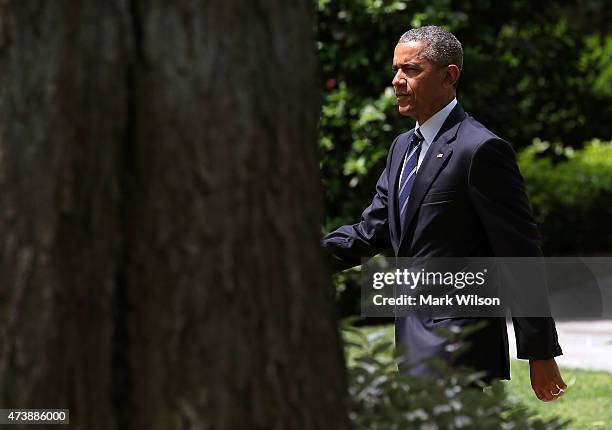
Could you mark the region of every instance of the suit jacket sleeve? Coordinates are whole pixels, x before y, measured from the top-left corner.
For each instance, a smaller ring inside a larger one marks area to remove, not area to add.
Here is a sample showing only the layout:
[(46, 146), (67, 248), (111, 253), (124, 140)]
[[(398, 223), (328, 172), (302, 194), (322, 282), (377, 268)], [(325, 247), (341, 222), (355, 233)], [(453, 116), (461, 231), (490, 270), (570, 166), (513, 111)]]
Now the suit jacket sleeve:
[[(521, 174), (518, 167), (514, 151), (508, 143), (500, 139), (491, 139), (481, 143), (473, 154), (469, 174), (469, 191), (471, 199), (487, 234), (495, 256), (500, 257), (538, 257), (542, 256), (537, 225), (532, 215)], [(513, 322), (515, 330), (518, 359), (548, 359), (562, 354), (558, 341), (554, 320), (550, 317), (514, 317)]]
[(334, 270), (339, 271), (360, 265), (362, 258), (369, 258), (391, 247), (388, 214), (388, 200), (389, 191), (388, 174), (391, 157), (397, 138), (392, 145), (387, 158), (387, 165), (377, 181), (375, 194), (370, 205), (363, 211), (360, 222), (355, 224), (342, 226), (328, 234), (322, 240), (322, 244), (329, 257)]

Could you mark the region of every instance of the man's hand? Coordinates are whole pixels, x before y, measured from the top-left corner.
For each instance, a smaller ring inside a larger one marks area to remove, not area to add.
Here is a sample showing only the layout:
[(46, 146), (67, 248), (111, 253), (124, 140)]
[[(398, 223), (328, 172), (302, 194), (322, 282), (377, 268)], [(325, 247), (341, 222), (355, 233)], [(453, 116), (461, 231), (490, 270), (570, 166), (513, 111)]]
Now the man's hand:
[(546, 402), (558, 399), (563, 395), (564, 391), (567, 387), (560, 374), (558, 367), (554, 358), (541, 360), (529, 360), (530, 370), (531, 385), (538, 399)]

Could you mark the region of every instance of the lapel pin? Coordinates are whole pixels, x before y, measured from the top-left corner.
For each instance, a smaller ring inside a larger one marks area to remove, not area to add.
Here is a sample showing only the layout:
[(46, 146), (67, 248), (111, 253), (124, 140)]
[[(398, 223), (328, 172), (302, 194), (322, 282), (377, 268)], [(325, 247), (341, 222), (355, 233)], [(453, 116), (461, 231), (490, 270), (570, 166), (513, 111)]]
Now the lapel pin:
[(436, 157), (438, 158), (442, 158), (443, 157), (443, 153), (438, 153)]

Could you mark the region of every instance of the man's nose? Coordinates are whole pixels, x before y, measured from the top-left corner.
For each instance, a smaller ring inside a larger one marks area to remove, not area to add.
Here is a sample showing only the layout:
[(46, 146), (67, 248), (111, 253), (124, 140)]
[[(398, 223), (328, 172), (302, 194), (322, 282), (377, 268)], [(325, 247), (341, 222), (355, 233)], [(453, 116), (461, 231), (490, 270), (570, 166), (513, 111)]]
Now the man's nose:
[(399, 86), (401, 85), (404, 78), (402, 75), (402, 71), (400, 68), (395, 74), (393, 79), (392, 80), (392, 85), (395, 86)]

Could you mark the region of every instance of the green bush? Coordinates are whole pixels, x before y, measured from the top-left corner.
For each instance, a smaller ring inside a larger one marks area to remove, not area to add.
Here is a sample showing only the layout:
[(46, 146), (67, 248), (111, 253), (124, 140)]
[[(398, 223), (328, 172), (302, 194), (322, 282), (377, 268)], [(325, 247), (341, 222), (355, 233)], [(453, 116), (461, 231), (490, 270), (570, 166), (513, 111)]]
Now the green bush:
[(609, 221), (612, 217), (612, 143), (593, 140), (580, 150), (558, 147), (536, 139), (533, 144), (519, 153), (518, 158), (521, 171), (525, 179), (528, 195), (543, 238), (543, 247), (546, 255), (563, 255), (608, 254), (612, 253), (612, 235), (608, 235)]
[[(533, 412), (515, 400), (508, 398), (501, 381), (483, 391), (472, 386), (481, 376), (468, 369), (451, 368), (440, 361), (430, 361), (440, 376), (434, 380), (415, 377), (398, 373), (395, 363), (398, 354), (393, 354), (393, 341), (384, 337), (384, 331), (365, 334), (362, 330), (346, 327), (344, 333), (350, 380), (351, 407), (350, 418), (358, 430), (408, 430), (412, 429), (443, 430), (465, 429), (478, 430), (501, 430), (505, 429), (524, 430), (551, 430), (564, 428), (567, 423), (557, 418), (545, 421), (533, 417)], [(448, 332), (443, 334), (450, 337), (457, 342), (468, 333)], [(463, 349), (458, 347), (454, 354), (460, 354)]]

